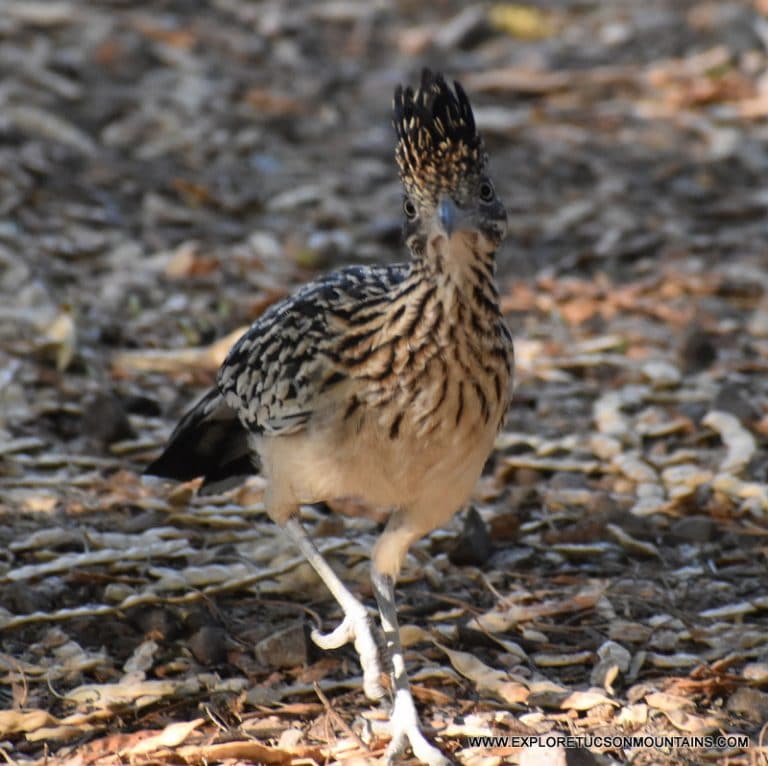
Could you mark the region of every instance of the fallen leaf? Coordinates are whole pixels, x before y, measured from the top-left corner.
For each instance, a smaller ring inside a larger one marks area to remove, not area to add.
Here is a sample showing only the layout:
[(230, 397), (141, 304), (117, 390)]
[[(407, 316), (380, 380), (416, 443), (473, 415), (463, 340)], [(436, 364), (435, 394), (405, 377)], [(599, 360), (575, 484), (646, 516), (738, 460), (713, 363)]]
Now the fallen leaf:
[(583, 691), (575, 691), (571, 693), (560, 702), (561, 709), (569, 709), (581, 711), (588, 710), (599, 705), (607, 704), (618, 707), (621, 706), (617, 701), (607, 696), (603, 691), (594, 689)]
[(509, 36), (529, 40), (534, 40), (548, 37), (554, 33), (555, 27), (552, 16), (533, 6), (510, 3), (494, 4), (489, 11), (489, 18), (493, 27)]
[(202, 718), (198, 718), (191, 721), (174, 723), (167, 726), (159, 733), (142, 740), (136, 744), (120, 753), (120, 755), (135, 755), (146, 754), (158, 749), (176, 747), (182, 743), (191, 733), (206, 721)]
[(438, 644), (438, 645), (446, 654), (457, 672), (475, 683), (478, 693), (486, 693), (507, 703), (523, 703), (527, 700), (529, 692), (524, 684), (510, 679), (509, 674), (489, 667), (470, 653), (453, 650)]
[(727, 449), (726, 455), (720, 465), (719, 470), (723, 473), (738, 473), (747, 465), (757, 449), (756, 441), (753, 435), (741, 425), (740, 421), (735, 416), (725, 412), (714, 410), (708, 413), (702, 420), (702, 424), (714, 430), (719, 434)]

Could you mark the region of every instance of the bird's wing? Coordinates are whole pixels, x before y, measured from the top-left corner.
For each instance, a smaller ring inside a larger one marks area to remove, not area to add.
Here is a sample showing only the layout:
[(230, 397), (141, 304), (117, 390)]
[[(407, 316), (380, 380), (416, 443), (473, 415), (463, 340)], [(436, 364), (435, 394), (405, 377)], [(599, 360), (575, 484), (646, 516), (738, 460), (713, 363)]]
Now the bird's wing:
[(347, 376), (337, 352), (344, 339), (378, 307), (387, 302), (393, 287), (404, 279), (409, 268), (405, 265), (373, 268), (350, 267), (335, 272), (305, 286), (292, 296), (270, 307), (249, 329), (231, 349), (219, 372), (218, 386), (228, 405), (236, 411), (242, 423), (253, 432), (276, 435), (293, 433), (303, 429), (316, 411), (326, 403), (334, 388), (346, 380)]
[(204, 477), (203, 493), (219, 492), (242, 481), (245, 477), (255, 472), (254, 458), (249, 448), (246, 432), (233, 409), (228, 406), (217, 388), (205, 394), (184, 416), (173, 431), (162, 454), (145, 469), (145, 474), (183, 481)]

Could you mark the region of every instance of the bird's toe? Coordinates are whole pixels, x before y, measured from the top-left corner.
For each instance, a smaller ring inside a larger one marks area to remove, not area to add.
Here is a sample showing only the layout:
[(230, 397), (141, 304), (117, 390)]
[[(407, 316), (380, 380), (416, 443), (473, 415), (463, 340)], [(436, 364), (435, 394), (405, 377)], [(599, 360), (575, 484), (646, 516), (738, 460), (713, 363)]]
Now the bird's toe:
[(322, 633), (317, 630), (312, 631), (311, 637), (315, 644), (323, 649), (336, 649), (352, 641), (359, 656), (363, 674), (363, 684), (364, 692), (369, 699), (378, 700), (384, 696), (385, 690), (381, 683), (381, 668), (378, 647), (372, 633), (370, 621), (366, 612), (348, 613), (340, 625), (329, 633)]
[(427, 766), (452, 766), (452, 762), (436, 747), (429, 742), (422, 732), (412, 696), (406, 691), (399, 691), (395, 697), (395, 702), (391, 717), (391, 740), (385, 754), (385, 760), (388, 765), (395, 764), (405, 749), (409, 744), (416, 759)]

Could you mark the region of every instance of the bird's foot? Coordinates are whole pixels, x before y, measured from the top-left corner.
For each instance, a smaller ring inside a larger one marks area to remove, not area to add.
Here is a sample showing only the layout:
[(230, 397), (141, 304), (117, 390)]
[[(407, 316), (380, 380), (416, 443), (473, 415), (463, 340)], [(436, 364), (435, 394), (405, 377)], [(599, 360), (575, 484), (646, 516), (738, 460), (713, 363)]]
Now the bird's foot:
[(325, 634), (316, 629), (312, 631), (311, 637), (315, 644), (323, 649), (336, 649), (352, 641), (360, 658), (363, 674), (363, 686), (365, 694), (369, 699), (377, 700), (384, 696), (385, 692), (380, 680), (381, 670), (378, 648), (372, 634), (370, 621), (367, 612), (361, 604), (359, 609), (347, 611), (341, 624), (330, 633)]
[(406, 688), (396, 692), (394, 704), (390, 719), (391, 731), (391, 740), (385, 754), (385, 761), (388, 766), (395, 763), (409, 743), (416, 759), (428, 766), (451, 766), (451, 761), (444, 756), (438, 749), (427, 740), (421, 731), (420, 725), (413, 698)]

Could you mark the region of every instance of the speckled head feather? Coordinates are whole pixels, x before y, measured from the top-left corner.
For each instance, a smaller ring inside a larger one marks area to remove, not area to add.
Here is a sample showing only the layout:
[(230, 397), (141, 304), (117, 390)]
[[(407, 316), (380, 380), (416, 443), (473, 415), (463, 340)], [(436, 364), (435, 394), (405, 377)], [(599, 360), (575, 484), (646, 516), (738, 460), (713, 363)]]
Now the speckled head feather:
[(454, 81), (452, 89), (443, 76), (424, 69), (422, 75), (421, 84), (415, 92), (409, 87), (398, 86), (395, 92), (393, 122), (397, 136), (396, 159), (406, 192), (417, 205), (434, 205), (441, 193), (452, 193), (458, 191), (464, 183), (475, 179), (484, 171), (487, 159), (482, 140), (477, 131), (470, 103), (461, 85)]

